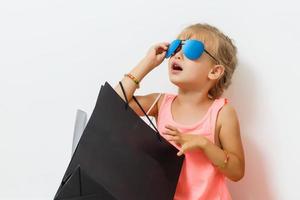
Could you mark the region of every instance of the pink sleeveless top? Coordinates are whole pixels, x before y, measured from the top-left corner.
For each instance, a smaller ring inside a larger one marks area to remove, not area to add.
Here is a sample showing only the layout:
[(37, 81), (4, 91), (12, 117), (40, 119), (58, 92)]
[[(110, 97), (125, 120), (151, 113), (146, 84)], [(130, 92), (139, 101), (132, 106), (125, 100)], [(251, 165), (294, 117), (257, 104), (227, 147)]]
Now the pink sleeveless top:
[[(230, 200), (231, 197), (225, 182), (225, 176), (214, 167), (210, 161), (201, 150), (193, 150), (185, 153), (185, 157), (179, 178), (177, 185), (176, 191), (174, 196), (174, 200)], [(208, 110), (204, 117), (196, 123), (191, 125), (186, 125), (175, 122), (173, 119), (171, 111), (171, 105), (176, 95), (165, 93), (158, 112), (157, 127), (160, 133), (165, 130), (165, 125), (168, 124), (175, 126), (183, 133), (190, 132), (204, 136), (214, 143), (215, 126), (218, 112), (227, 101), (227, 98), (220, 98), (215, 100)], [(175, 143), (171, 142), (176, 148), (180, 149)]]

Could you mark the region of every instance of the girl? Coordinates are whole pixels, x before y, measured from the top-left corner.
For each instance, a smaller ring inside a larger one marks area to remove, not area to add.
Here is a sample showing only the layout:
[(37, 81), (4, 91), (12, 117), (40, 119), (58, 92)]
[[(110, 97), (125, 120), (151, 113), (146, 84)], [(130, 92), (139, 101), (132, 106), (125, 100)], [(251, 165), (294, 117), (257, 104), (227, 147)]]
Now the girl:
[[(194, 24), (187, 27), (178, 35), (177, 39), (170, 43), (164, 42), (152, 46), (145, 57), (121, 80), (128, 97), (130, 107), (140, 116), (144, 115), (138, 106), (132, 99), (135, 90), (139, 87), (139, 83), (151, 70), (160, 65), (165, 58), (169, 58), (168, 67), (170, 81), (178, 87), (178, 94), (164, 93), (165, 94), (153, 93), (143, 96), (136, 96), (137, 99), (150, 116), (154, 116), (160, 134), (178, 149), (178, 156), (185, 155), (184, 161), (174, 197), (174, 200), (226, 200), (231, 198), (225, 183), (225, 176), (233, 181), (239, 181), (244, 175), (245, 164), (243, 148), (240, 133), (238, 117), (233, 106), (229, 104), (227, 99), (221, 97), (222, 93), (231, 84), (231, 78), (237, 63), (236, 48), (230, 39), (215, 27), (207, 24)], [(115, 91), (124, 99), (120, 85), (115, 85)]]

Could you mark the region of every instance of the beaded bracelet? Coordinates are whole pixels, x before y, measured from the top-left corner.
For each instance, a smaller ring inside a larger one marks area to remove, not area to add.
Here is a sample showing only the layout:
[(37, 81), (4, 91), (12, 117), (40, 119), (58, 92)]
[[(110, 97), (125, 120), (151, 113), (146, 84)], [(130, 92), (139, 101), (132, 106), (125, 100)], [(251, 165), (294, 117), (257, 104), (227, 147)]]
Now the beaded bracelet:
[(128, 73), (129, 74), (125, 74), (123, 75), (128, 77), (136, 83), (138, 89), (139, 87), (139, 82), (136, 77), (135, 78), (132, 74)]

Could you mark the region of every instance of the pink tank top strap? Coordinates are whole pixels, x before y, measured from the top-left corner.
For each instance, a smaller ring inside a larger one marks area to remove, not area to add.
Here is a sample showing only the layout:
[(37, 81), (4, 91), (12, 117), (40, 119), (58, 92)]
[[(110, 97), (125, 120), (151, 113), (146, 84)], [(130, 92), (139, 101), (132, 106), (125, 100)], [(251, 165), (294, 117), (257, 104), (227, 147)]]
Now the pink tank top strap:
[(161, 104), (160, 102), (159, 112), (158, 110), (159, 114), (158, 116), (160, 116), (160, 114), (165, 113), (165, 112), (167, 108), (167, 104), (166, 104), (169, 99), (174, 96), (174, 94), (168, 93), (161, 93), (162, 95), (160, 96), (164, 96), (162, 98)]
[(212, 108), (211, 113), (211, 121), (210, 119), (211, 126), (210, 124), (212, 134), (215, 135), (215, 130), (218, 116), (219, 112), (222, 108), (223, 106), (229, 102), (227, 98), (219, 98), (217, 99), (216, 99)]

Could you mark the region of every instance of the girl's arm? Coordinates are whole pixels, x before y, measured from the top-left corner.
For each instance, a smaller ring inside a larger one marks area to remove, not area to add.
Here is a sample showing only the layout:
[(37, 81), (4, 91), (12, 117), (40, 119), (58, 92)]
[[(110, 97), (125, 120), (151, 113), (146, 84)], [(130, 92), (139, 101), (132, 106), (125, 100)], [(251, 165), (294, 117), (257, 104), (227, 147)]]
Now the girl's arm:
[[(167, 42), (163, 42), (165, 43), (159, 43), (152, 46), (148, 51), (146, 56), (139, 62), (137, 66), (132, 69), (129, 73), (130, 74), (136, 78), (140, 83), (144, 77), (151, 71), (156, 67), (162, 63), (165, 58), (165, 55), (168, 48), (169, 43)], [(128, 77), (124, 76), (121, 81), (125, 91), (129, 104), (129, 105), (137, 114), (141, 115), (143, 114), (133, 101), (131, 101), (134, 93), (137, 88), (138, 85), (132, 80)], [(153, 93), (148, 95), (142, 96), (137, 96), (137, 100), (140, 102), (142, 107), (146, 109), (148, 108), (153, 101), (153, 100), (157, 95), (157, 93)], [(123, 94), (121, 87), (119, 83), (117, 83), (117, 84), (114, 88), (114, 89), (117, 93), (124, 101), (126, 100)]]
[[(208, 140), (204, 143), (201, 143), (200, 147), (206, 155), (218, 168), (222, 173), (230, 179), (234, 181), (238, 181), (244, 176), (245, 166), (244, 153), (240, 134), (240, 130), (238, 118), (236, 113), (234, 109), (231, 105), (227, 104), (220, 110), (217, 124), (220, 123), (219, 132), (219, 138), (223, 149), (222, 149)], [(226, 155), (224, 150), (228, 152), (228, 162), (224, 166), (224, 162), (226, 159)]]
[[(130, 74), (134, 76), (140, 83), (144, 77), (152, 70), (152, 67), (150, 65), (148, 60), (146, 59), (142, 59), (138, 64), (137, 66), (132, 69), (129, 73)], [(131, 100), (134, 93), (137, 88), (137, 84), (127, 76), (124, 76), (121, 81), (124, 88), (125, 92), (127, 96), (128, 101), (130, 101)], [(124, 101), (126, 100), (123, 94), (121, 87), (119, 83), (118, 82), (114, 89), (118, 94)]]

